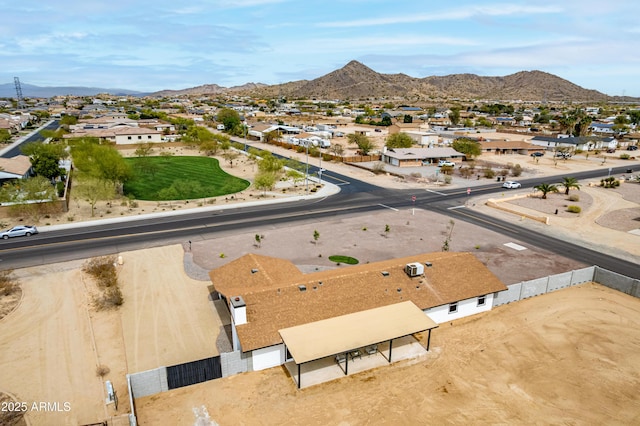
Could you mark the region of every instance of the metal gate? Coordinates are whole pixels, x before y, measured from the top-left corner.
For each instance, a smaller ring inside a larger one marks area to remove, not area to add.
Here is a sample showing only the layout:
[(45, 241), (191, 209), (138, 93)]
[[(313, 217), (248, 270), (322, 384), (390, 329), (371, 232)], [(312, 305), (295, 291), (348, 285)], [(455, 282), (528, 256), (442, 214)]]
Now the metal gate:
[(168, 389), (172, 389), (187, 386), (222, 377), (222, 373), (220, 357), (218, 356), (168, 367), (167, 368), (167, 377)]

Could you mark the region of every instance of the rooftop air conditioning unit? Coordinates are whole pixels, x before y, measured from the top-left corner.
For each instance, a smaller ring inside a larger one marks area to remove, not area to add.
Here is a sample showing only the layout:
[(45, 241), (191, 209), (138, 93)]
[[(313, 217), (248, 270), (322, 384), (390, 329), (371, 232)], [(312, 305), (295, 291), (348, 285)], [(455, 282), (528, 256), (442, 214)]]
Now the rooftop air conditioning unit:
[(424, 274), (424, 267), (425, 266), (420, 263), (416, 262), (414, 263), (410, 263), (406, 264), (405, 269), (405, 271), (409, 277), (414, 277), (419, 276)]

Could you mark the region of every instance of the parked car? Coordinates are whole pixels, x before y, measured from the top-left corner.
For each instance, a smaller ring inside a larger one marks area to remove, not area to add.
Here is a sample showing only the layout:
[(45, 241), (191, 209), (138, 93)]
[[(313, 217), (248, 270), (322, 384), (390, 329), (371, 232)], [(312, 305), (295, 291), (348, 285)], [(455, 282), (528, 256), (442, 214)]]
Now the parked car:
[(627, 149), (629, 151), (633, 151), (638, 150), (638, 146), (634, 145), (630, 145), (632, 146), (628, 146)]
[(438, 167), (446, 166), (455, 167), (455, 163), (452, 162), (447, 160), (440, 160), (438, 164)]
[(544, 153), (542, 152), (534, 152), (530, 154), (533, 157), (540, 157), (544, 156)]
[(610, 153), (615, 153), (616, 151), (616, 149), (614, 148), (610, 148), (605, 152)]
[(571, 157), (571, 154), (567, 152), (556, 152), (555, 157), (560, 158), (564, 158), (566, 159)]
[(22, 225), (20, 226), (16, 226), (3, 232), (0, 234), (3, 239), (7, 239), (13, 237), (26, 236), (30, 236), (39, 232), (35, 226), (27, 225)]
[(382, 132), (382, 130), (377, 128), (376, 127), (375, 132)]
[(521, 187), (521, 185), (519, 182), (513, 181), (507, 181), (503, 183), (502, 187), (505, 188), (512, 189), (516, 189)]

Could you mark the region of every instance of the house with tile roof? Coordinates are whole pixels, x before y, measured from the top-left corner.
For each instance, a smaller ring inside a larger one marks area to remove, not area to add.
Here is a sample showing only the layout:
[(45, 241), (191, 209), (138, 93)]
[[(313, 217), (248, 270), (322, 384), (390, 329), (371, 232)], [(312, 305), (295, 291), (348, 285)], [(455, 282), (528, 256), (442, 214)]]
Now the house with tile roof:
[(32, 165), (28, 156), (22, 155), (18, 155), (10, 158), (4, 158), (0, 157), (0, 182), (3, 182), (16, 179), (25, 179), (32, 176)]
[(419, 309), (435, 324), (450, 321), (492, 309), (495, 293), (506, 290), (506, 286), (483, 264), (472, 253), (436, 252), (304, 274), (291, 261), (250, 253), (213, 270), (209, 274), (216, 295), (225, 300), (232, 318), (232, 343), (234, 351), (241, 351), (244, 358), (248, 359), (249, 370), (259, 370), (283, 364), (291, 359), (283, 338), (283, 331), (307, 324), (314, 324), (334, 318), (348, 317), (353, 314), (367, 312), (375, 314), (377, 309), (410, 301), (409, 309)]
[(459, 152), (452, 148), (446, 147), (424, 148), (413, 147), (411, 148), (389, 148), (383, 147), (382, 161), (393, 166), (404, 167), (417, 167), (429, 164), (437, 164), (439, 160), (446, 160), (454, 162), (460, 162), (465, 158), (464, 154)]

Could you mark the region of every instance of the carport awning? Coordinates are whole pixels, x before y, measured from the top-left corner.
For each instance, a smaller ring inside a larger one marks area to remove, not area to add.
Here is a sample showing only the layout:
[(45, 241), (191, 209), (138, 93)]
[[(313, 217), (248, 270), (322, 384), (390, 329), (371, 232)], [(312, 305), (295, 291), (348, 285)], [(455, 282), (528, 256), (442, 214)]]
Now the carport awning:
[(411, 301), (400, 303), (358, 312), (302, 325), (279, 330), (281, 337), (297, 365), (354, 349), (435, 328), (439, 326)]

